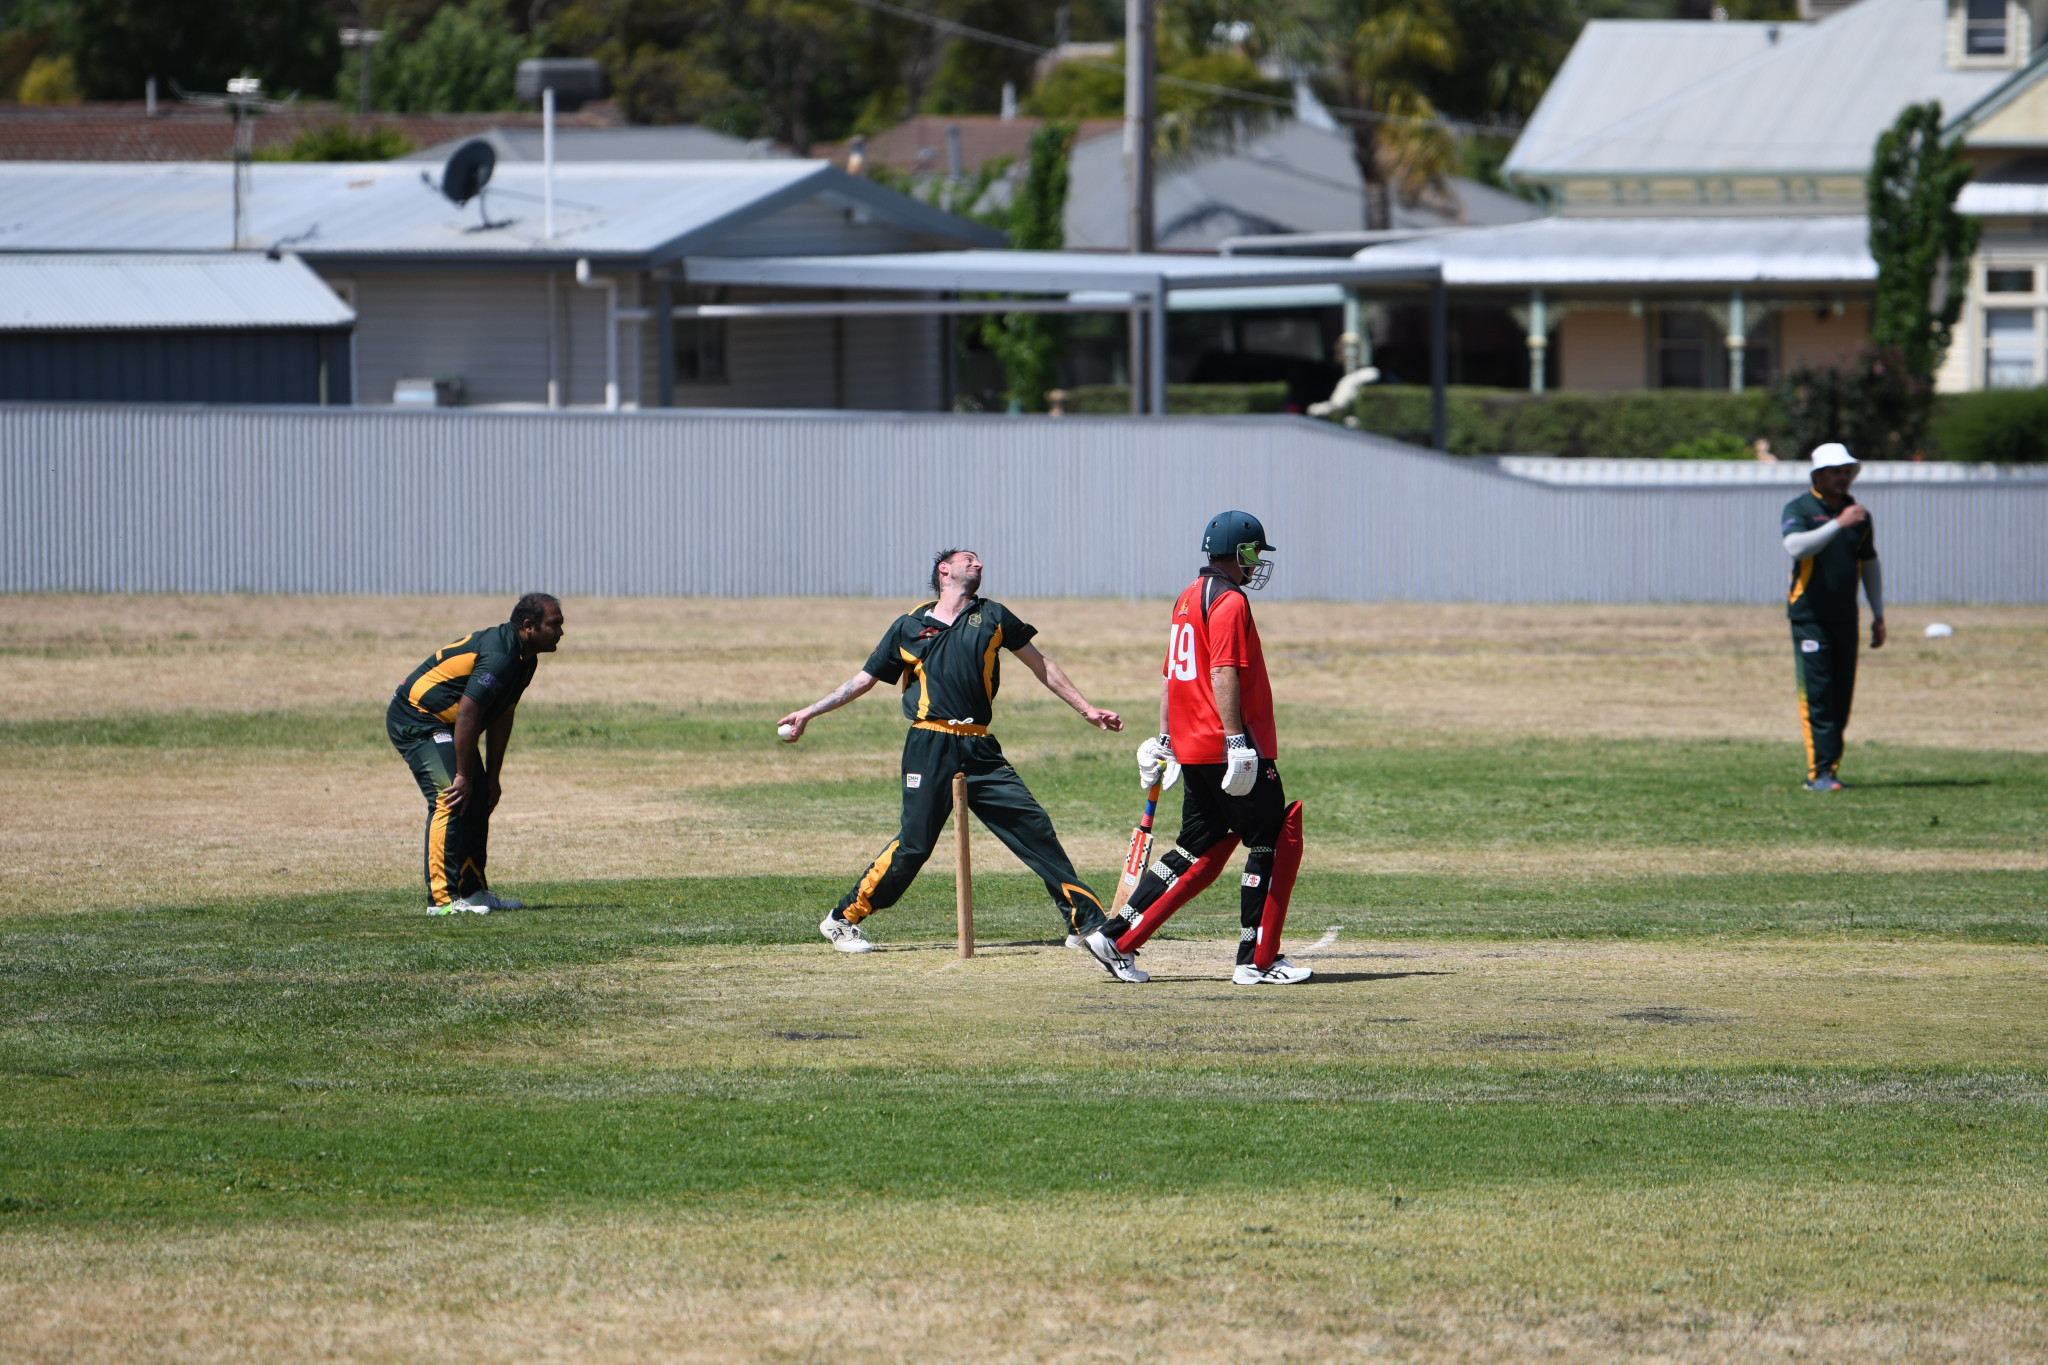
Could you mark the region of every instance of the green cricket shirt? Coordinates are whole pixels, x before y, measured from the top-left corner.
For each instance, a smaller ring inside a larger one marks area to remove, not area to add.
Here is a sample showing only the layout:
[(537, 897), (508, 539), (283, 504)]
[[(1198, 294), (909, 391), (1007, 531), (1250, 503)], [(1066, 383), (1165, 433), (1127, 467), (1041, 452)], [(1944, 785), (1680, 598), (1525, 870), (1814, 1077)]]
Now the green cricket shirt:
[(1038, 632), (999, 603), (975, 597), (949, 625), (929, 617), (936, 602), (927, 603), (898, 618), (887, 630), (863, 669), (882, 683), (902, 683), (904, 715), (914, 722), (987, 727), (992, 721), (992, 705), (1000, 685), (999, 651), (1022, 649)]
[[(1813, 556), (1793, 562), (1788, 593), (1788, 617), (1794, 623), (1819, 624), (1855, 623), (1859, 618), (1857, 596), (1863, 562), (1876, 558), (1873, 520), (1869, 519), (1838, 532)], [(1830, 511), (1815, 492), (1811, 490), (1784, 506), (1780, 536), (1815, 530), (1835, 518), (1841, 509)], [(1843, 509), (1854, 502), (1853, 497), (1845, 497)]]
[(519, 700), (537, 669), (537, 655), (523, 655), (517, 628), (510, 622), (480, 630), (446, 646), (421, 663), (394, 692), (393, 707), (419, 724), (454, 722), (462, 699), (468, 696), (478, 702), (486, 728)]

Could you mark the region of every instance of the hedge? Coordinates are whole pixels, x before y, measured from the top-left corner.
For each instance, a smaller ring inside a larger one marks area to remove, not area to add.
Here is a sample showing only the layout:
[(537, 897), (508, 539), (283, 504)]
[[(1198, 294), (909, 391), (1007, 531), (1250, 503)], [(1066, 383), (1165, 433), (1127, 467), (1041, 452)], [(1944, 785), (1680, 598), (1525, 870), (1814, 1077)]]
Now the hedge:
[[(1495, 389), (1453, 387), (1447, 391), (1447, 450), (1460, 454), (1542, 453), (1572, 457), (1638, 459), (1680, 454), (1689, 458), (1746, 457), (1755, 439), (1775, 436), (1782, 422), (1777, 400), (1769, 389), (1742, 393), (1661, 390), (1611, 394), (1558, 393), (1538, 395)], [(1430, 437), (1430, 391), (1422, 386), (1371, 386), (1359, 393), (1351, 412), (1359, 429), (1427, 445)]]
[[(1192, 384), (1167, 386), (1167, 413), (1216, 415), (1221, 414), (1274, 413), (1284, 412), (1288, 391), (1285, 382), (1243, 384)], [(1125, 385), (1080, 386), (1067, 391), (1066, 412), (1074, 414), (1127, 414), (1130, 410), (1130, 392)]]
[(2048, 389), (1988, 390), (1937, 400), (1930, 431), (1930, 443), (1944, 458), (1971, 463), (2037, 463), (2048, 459)]

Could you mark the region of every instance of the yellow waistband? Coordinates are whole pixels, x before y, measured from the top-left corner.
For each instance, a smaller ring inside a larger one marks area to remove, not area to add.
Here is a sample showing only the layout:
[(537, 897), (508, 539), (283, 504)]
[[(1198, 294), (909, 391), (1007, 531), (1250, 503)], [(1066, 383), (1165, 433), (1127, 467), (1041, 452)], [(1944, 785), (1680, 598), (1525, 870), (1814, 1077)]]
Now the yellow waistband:
[(913, 723), (912, 728), (965, 736), (985, 736), (990, 733), (989, 726), (936, 720), (921, 720)]

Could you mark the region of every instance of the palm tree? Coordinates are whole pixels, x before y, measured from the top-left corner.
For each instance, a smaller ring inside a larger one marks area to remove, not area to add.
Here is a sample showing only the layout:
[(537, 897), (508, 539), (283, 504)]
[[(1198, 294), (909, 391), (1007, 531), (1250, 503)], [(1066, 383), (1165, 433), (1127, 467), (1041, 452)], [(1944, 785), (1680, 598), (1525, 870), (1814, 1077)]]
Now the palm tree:
[(1458, 146), (1426, 88), (1431, 78), (1451, 72), (1459, 61), (1462, 45), (1455, 20), (1441, 0), (1327, 0), (1321, 28), (1330, 35), (1322, 67), (1326, 98), (1334, 105), (1364, 113), (1350, 116), (1355, 158), (1366, 186), (1366, 228), (1380, 231), (1391, 226), (1391, 191), (1411, 201), (1434, 189), (1458, 162)]

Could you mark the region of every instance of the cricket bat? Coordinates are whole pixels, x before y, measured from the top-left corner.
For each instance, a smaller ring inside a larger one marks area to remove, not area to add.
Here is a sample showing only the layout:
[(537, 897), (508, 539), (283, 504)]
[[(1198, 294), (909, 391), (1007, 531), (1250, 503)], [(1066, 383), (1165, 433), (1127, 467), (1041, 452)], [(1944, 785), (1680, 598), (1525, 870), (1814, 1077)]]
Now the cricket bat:
[(1156, 807), (1161, 793), (1161, 785), (1155, 784), (1149, 789), (1142, 815), (1132, 834), (1123, 871), (1109, 912), (1113, 917), (1124, 908), (1148, 865)]

